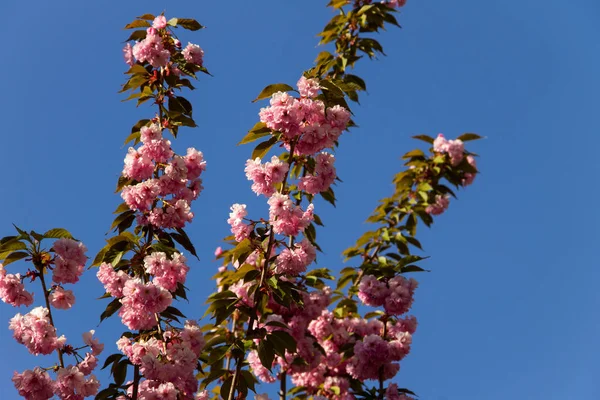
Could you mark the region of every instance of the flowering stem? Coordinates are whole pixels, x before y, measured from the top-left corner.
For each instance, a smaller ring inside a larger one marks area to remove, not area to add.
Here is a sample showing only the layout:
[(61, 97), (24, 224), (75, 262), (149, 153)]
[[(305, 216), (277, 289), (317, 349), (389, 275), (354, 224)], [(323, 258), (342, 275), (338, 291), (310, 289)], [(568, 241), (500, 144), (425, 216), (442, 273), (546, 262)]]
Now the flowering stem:
[[(382, 366), (379, 370), (379, 397), (378, 395), (379, 400), (383, 400), (384, 398), (384, 367)], [(383, 329), (382, 337), (385, 341), (387, 334), (387, 315), (383, 315), (381, 318), (384, 324)]]
[[(269, 267), (269, 261), (275, 238), (275, 234), (272, 226), (271, 226), (267, 248), (265, 255), (265, 264), (261, 272), (259, 283), (256, 289), (258, 296), (262, 296), (261, 288), (263, 287), (265, 280), (267, 271)], [(228, 396), (228, 400), (233, 400), (243, 361), (244, 362), (245, 354), (241, 354), (236, 359), (236, 368), (232, 380), (231, 388)], [(286, 173), (282, 182), (281, 191), (282, 194), (287, 192), (286, 188), (288, 179), (294, 159), (293, 155), (296, 142), (291, 142), (288, 163), (288, 170)], [(260, 297), (254, 299), (254, 303), (253, 312), (249, 319), (246, 333), (246, 337), (250, 336), (254, 329), (254, 324), (256, 320), (257, 309), (260, 302)]]
[[(39, 271), (39, 275), (41, 283), (43, 290), (46, 307), (48, 311), (48, 315), (49, 319), (51, 325), (56, 329), (53, 319), (51, 308), (49, 300), (49, 296), (44, 276), (44, 271), (43, 273), (44, 268), (43, 266), (35, 265), (38, 271)], [(62, 352), (63, 351), (59, 348), (56, 349), (58, 355), (60, 366), (64, 369), (64, 364)]]
[(139, 366), (135, 364), (134, 369), (134, 378), (132, 394), (132, 400), (137, 400), (138, 396), (138, 389), (140, 378), (140, 373)]
[(279, 376), (281, 377), (280, 388), (279, 394), (280, 400), (286, 400), (286, 392), (287, 394), (286, 385), (287, 376), (286, 372), (284, 372)]

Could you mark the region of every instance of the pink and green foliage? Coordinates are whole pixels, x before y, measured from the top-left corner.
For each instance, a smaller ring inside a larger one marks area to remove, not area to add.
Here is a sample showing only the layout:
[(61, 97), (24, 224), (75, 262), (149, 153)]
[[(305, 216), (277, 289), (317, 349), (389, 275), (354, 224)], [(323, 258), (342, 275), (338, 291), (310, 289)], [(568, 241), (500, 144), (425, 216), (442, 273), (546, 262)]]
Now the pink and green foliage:
[[(413, 150), (403, 155), (406, 169), (394, 176), (395, 191), (376, 208), (369, 221), (374, 227), (343, 253), (348, 263), (336, 280), (331, 270), (313, 267), (321, 248), (317, 241), (317, 227), (322, 225), (323, 199), (335, 207), (337, 175), (334, 152), (341, 150), (345, 131), (354, 126), (349, 102), (358, 102), (360, 92), (366, 90), (365, 80), (348, 72), (365, 55), (371, 58), (384, 53), (380, 43), (367, 35), (398, 24), (395, 15), (404, 1), (331, 0), (329, 5), (338, 12), (318, 36), (333, 50), (320, 52), (313, 67), (302, 73), (294, 86), (281, 83), (266, 86), (254, 101), (270, 100), (258, 113), (259, 119), (239, 144), (257, 142), (243, 168), (253, 192), (265, 200), (269, 213), (261, 217), (241, 203), (233, 204), (227, 220), (232, 233), (214, 255), (224, 263), (215, 276), (217, 290), (207, 299), (206, 324), (184, 317), (175, 300), (187, 299), (188, 258), (197, 254), (184, 228), (194, 219), (192, 204), (203, 190), (201, 177), (207, 167), (202, 152), (192, 148), (178, 155), (171, 146), (181, 127), (196, 127), (191, 103), (181, 95), (199, 71), (208, 75), (201, 46), (191, 43), (183, 46), (174, 29), (200, 30), (202, 26), (194, 20), (144, 14), (125, 27), (133, 30), (123, 50), (128, 79), (121, 89), (140, 105), (151, 100), (156, 112), (135, 124), (125, 142), (130, 144), (116, 188), (124, 202), (115, 209), (114, 232), (91, 263), (109, 301), (99, 320), (117, 315), (127, 330), (116, 341), (119, 352), (105, 357), (102, 368), (110, 368), (112, 382), (101, 385), (92, 374), (103, 346), (89, 332), (83, 333), (84, 346), (75, 348), (56, 330), (51, 309), (69, 309), (76, 299), (65, 285), (77, 283), (86, 263), (85, 247), (60, 228), (42, 234), (21, 231), (0, 241), (0, 299), (14, 307), (33, 306), (34, 296), (24, 283), (40, 281), (45, 304), (9, 321), (15, 339), (35, 355), (57, 353), (59, 363), (14, 374), (13, 381), (20, 395), (27, 399), (81, 399), (91, 396), (101, 399), (244, 399), (260, 384), (279, 382), (280, 397), (346, 399), (411, 399), (415, 394), (388, 381), (398, 375), (401, 360), (408, 355), (418, 320), (409, 314), (418, 284), (411, 274), (424, 270), (416, 264), (425, 258), (412, 252), (422, 248), (416, 236), (419, 222), (428, 226), (449, 207), (454, 190), (471, 184), (477, 173), (475, 155), (465, 150), (465, 142), (480, 138), (471, 132), (452, 140), (421, 135), (414, 137), (429, 144), (428, 150)], [(23, 274), (7, 272), (6, 266), (24, 258), (35, 266)], [(42, 247), (42, 241), (56, 239), (49, 251)], [(65, 364), (64, 356), (74, 356), (74, 364)], [(52, 287), (47, 284), (51, 272)]]

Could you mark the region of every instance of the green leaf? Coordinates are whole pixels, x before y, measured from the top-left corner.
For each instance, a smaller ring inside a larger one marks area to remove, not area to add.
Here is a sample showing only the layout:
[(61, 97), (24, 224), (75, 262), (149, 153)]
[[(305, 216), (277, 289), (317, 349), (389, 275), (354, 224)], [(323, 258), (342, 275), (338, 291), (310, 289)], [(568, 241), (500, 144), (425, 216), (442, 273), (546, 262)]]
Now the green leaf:
[(0, 252), (3, 252), (17, 250), (23, 250), (27, 248), (26, 244), (15, 238), (13, 238), (5, 242), (0, 245)]
[(253, 151), (251, 157), (252, 159), (264, 157), (269, 151), (274, 144), (278, 142), (278, 138), (277, 136), (273, 136), (268, 140), (257, 145)]
[(103, 366), (101, 369), (105, 369), (108, 365), (118, 361), (122, 359), (126, 355), (119, 353), (115, 353), (107, 357)]
[(140, 41), (146, 38), (147, 34), (147, 31), (145, 30), (136, 30), (138, 31), (133, 31), (130, 36), (126, 39), (126, 42), (133, 40), (138, 41)]
[(274, 84), (266, 86), (252, 102), (254, 102), (267, 98), (271, 97), (274, 93), (278, 92), (282, 92), (295, 91), (294, 88), (286, 84), (280, 83), (278, 84)]
[(418, 272), (431, 272), (428, 270), (426, 270), (422, 268), (415, 265), (409, 265), (401, 268), (401, 273)]
[(319, 193), (326, 201), (330, 203), (335, 207), (335, 201), (336, 201), (333, 189), (330, 187), (326, 190), (328, 191), (321, 192)]
[(222, 399), (228, 399), (229, 395), (229, 394), (232, 389), (233, 376), (231, 376), (225, 380), (220, 389), (220, 394)]
[(156, 17), (156, 16), (152, 14), (147, 13), (140, 16), (138, 16), (137, 19), (147, 20), (151, 21), (155, 19)]
[(101, 322), (105, 319), (111, 316), (117, 311), (121, 308), (122, 304), (120, 303), (119, 299), (114, 299), (107, 305), (106, 309), (102, 313), (100, 317)]
[(188, 30), (195, 31), (204, 28), (199, 22), (194, 19), (177, 18), (173, 18), (172, 20), (176, 20), (175, 25), (172, 26), (179, 26), (183, 28)]
[(435, 139), (427, 135), (417, 135), (412, 137), (415, 139), (417, 139), (426, 142), (430, 144), (433, 144), (434, 140)]
[(113, 372), (114, 380), (115, 378), (115, 383), (119, 386), (121, 386), (125, 381), (125, 380), (127, 373), (127, 368), (129, 364), (128, 360), (126, 359), (119, 362)]
[(70, 232), (65, 229), (61, 228), (56, 228), (48, 231), (42, 235), (46, 238), (53, 238), (57, 239), (64, 238), (73, 239), (73, 237)]
[(257, 140), (260, 138), (271, 134), (271, 129), (267, 127), (264, 122), (257, 122), (254, 126), (248, 133), (237, 145), (247, 144)]
[(342, 8), (344, 5), (348, 4), (348, 0), (332, 0), (328, 3), (327, 7), (332, 7), (336, 9)]
[(272, 366), (275, 354), (271, 346), (267, 345), (266, 340), (262, 340), (259, 344), (258, 349), (258, 354), (262, 365), (270, 371), (271, 371)]
[(199, 258), (196, 252), (195, 248), (191, 242), (191, 241), (186, 232), (181, 228), (177, 228), (177, 233), (171, 233), (170, 236), (181, 245), (189, 252), (199, 260)]
[(132, 29), (146, 27), (150, 27), (151, 25), (148, 21), (144, 20), (140, 20), (138, 19), (125, 26), (124, 29)]
[(290, 353), (296, 353), (296, 341), (288, 332), (284, 331), (273, 331), (268, 337), (269, 342), (274, 341), (278, 345), (282, 345)]
[(466, 141), (470, 141), (482, 139), (483, 137), (474, 133), (466, 133), (456, 138), (464, 142)]
[(28, 256), (29, 256), (29, 254), (25, 252), (12, 252), (4, 259), (3, 264), (5, 266), (12, 263), (13, 262), (20, 260)]

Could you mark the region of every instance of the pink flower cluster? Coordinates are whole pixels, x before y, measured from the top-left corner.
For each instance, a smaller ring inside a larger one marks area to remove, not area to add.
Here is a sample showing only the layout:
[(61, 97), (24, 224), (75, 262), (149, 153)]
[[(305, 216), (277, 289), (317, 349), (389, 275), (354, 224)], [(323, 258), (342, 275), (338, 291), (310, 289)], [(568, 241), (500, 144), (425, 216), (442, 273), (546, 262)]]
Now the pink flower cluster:
[(84, 267), (87, 260), (85, 253), (87, 249), (83, 243), (67, 238), (63, 238), (56, 241), (53, 246), (55, 254), (55, 258), (54, 262), (55, 266), (53, 272), (53, 281), (57, 283), (76, 283), (83, 272)]
[(155, 68), (167, 67), (171, 54), (169, 50), (164, 47), (163, 39), (160, 34), (159, 30), (153, 27), (147, 29), (146, 38), (136, 43), (133, 47), (132, 52), (134, 57), (140, 62), (147, 62)]
[(182, 54), (187, 62), (195, 64), (199, 66), (203, 66), (203, 61), (204, 51), (196, 44), (189, 43), (182, 52)]
[(439, 215), (446, 211), (449, 205), (449, 197), (446, 195), (436, 195), (435, 198), (435, 203), (431, 204), (427, 206), (425, 211), (430, 214), (433, 215)]
[(54, 384), (49, 374), (45, 371), (38, 367), (36, 367), (32, 370), (27, 370), (20, 374), (16, 372), (13, 375), (12, 380), (15, 387), (17, 388), (19, 395), (28, 400), (47, 400), (54, 396)]
[(457, 166), (462, 160), (464, 156), (464, 144), (460, 139), (453, 140), (449, 140), (445, 139), (444, 135), (440, 133), (433, 143), (434, 151), (438, 153), (446, 153), (449, 155), (452, 166)]
[(76, 366), (69, 366), (66, 368), (58, 368), (56, 381), (52, 380), (47, 372), (38, 367), (33, 370), (27, 370), (22, 373), (14, 373), (12, 380), (20, 395), (27, 400), (46, 400), (50, 399), (55, 395), (64, 400), (82, 400), (86, 397), (93, 396), (97, 394), (100, 384), (94, 375), (86, 377), (90, 373), (86, 373)]
[(162, 130), (158, 124), (152, 124), (141, 128), (141, 141), (143, 145), (137, 149), (130, 148), (126, 157), (123, 172), (123, 176), (140, 183), (125, 186), (122, 191), (121, 196), (131, 210), (140, 212), (138, 219), (139, 224), (150, 223), (159, 228), (181, 228), (194, 217), (190, 209), (190, 203), (197, 198), (203, 188), (200, 176), (206, 166), (202, 153), (192, 148), (188, 148), (186, 156), (175, 155), (171, 147), (171, 142), (162, 136)]
[(386, 2), (387, 1), (382, 1), (382, 2), (391, 8), (398, 7), (402, 7), (406, 4), (407, 0), (389, 0)]
[(156, 252), (144, 258), (144, 264), (146, 272), (154, 275), (153, 283), (158, 286), (172, 292), (177, 289), (177, 284), (185, 282), (189, 267), (185, 264), (187, 260), (181, 253), (173, 253), (172, 259), (168, 259), (166, 254), (162, 252)]
[(304, 231), (304, 229), (313, 221), (313, 212), (314, 206), (310, 203), (305, 212), (293, 203), (289, 196), (280, 193), (276, 193), (269, 198), (268, 203), (270, 207), (269, 212), (269, 218), (275, 233), (290, 236), (296, 236)]
[(290, 166), (286, 163), (283, 163), (277, 156), (273, 156), (270, 162), (263, 163), (262, 165), (260, 157), (253, 160), (247, 160), (246, 165), (245, 172), (248, 179), (253, 181), (252, 190), (258, 195), (262, 194), (268, 197), (272, 196), (275, 192), (274, 185), (282, 183)]
[(285, 274), (293, 276), (297, 276), (306, 271), (307, 266), (311, 264), (316, 259), (316, 249), (307, 239), (303, 239), (300, 243), (295, 244), (292, 249), (287, 248), (281, 251), (276, 260), (275, 273)]
[(231, 227), (231, 231), (235, 236), (235, 240), (239, 242), (243, 241), (244, 239), (248, 238), (253, 229), (252, 225), (244, 223), (244, 217), (246, 217), (247, 213), (245, 204), (235, 204), (231, 206), (231, 213), (229, 214), (230, 218), (226, 221)]
[(284, 92), (278, 92), (273, 95), (270, 101), (270, 107), (262, 108), (259, 114), (261, 121), (266, 124), (269, 128), (282, 133), (288, 149), (291, 141), (297, 139), (294, 152), (301, 155), (311, 155), (324, 149), (333, 146), (341, 134), (345, 130), (350, 119), (350, 112), (339, 105), (326, 109), (323, 102), (312, 98), (318, 93), (319, 85), (317, 81), (302, 77), (297, 84), (300, 92), (304, 97), (297, 99)]
[(75, 302), (75, 298), (73, 292), (70, 290), (66, 290), (59, 286), (56, 286), (49, 296), (49, 301), (52, 306), (58, 309), (70, 309)]
[(123, 336), (117, 343), (118, 347), (129, 359), (135, 365), (140, 366), (140, 371), (146, 379), (140, 385), (140, 399), (194, 399), (194, 395), (198, 388), (198, 384), (194, 372), (197, 366), (197, 360), (204, 346), (204, 339), (199, 326), (195, 321), (187, 321), (181, 331), (169, 330), (164, 333), (162, 339), (152, 338), (145, 340), (134, 342)]
[(111, 264), (103, 263), (99, 268), (97, 273), (97, 277), (104, 286), (106, 292), (117, 298), (123, 297), (123, 289), (125, 285), (131, 278), (130, 276), (123, 271), (115, 271)]
[(151, 282), (144, 283), (138, 278), (132, 278), (126, 282), (123, 291), (123, 296), (120, 300), (122, 306), (119, 312), (123, 324), (132, 330), (150, 329), (158, 324), (154, 314), (164, 311), (172, 302), (172, 296), (169, 291)]
[(52, 325), (48, 316), (49, 312), (47, 308), (43, 307), (36, 307), (27, 314), (23, 315), (18, 313), (10, 320), (9, 327), (13, 332), (13, 336), (18, 343), (25, 345), (30, 352), (35, 355), (43, 354), (45, 355), (50, 354), (54, 351), (63, 347), (66, 341), (65, 336), (57, 337), (56, 330)]
[(154, 252), (144, 258), (144, 267), (146, 272), (152, 275), (152, 281), (144, 283), (138, 278), (133, 278), (122, 271), (115, 271), (111, 264), (105, 263), (101, 264), (97, 274), (107, 293), (114, 297), (119, 298), (122, 305), (119, 314), (124, 325), (133, 330), (144, 329), (149, 329), (157, 325), (155, 314), (163, 311), (172, 304), (173, 297), (171, 293), (176, 291), (179, 283), (184, 284), (189, 268), (186, 264), (186, 259), (181, 253), (175, 253), (169, 258), (164, 252)]
[(336, 170), (333, 165), (335, 161), (335, 157), (329, 153), (321, 152), (315, 158), (315, 166), (314, 175), (308, 175), (301, 178), (298, 185), (299, 190), (302, 190), (312, 195), (328, 190), (331, 185), (336, 179)]
[(20, 274), (8, 274), (1, 263), (0, 266), (0, 299), (4, 302), (15, 307), (22, 306), (20, 305), (30, 306), (33, 302), (33, 293), (26, 291)]
[(407, 312), (412, 305), (414, 292), (418, 285), (418, 282), (412, 278), (407, 279), (402, 276), (396, 276), (390, 279), (386, 282), (378, 280), (372, 275), (366, 275), (360, 280), (358, 296), (363, 303), (367, 305), (376, 307), (383, 306), (387, 314), (395, 315), (401, 315)]
[[(170, 32), (167, 28), (168, 22), (165, 16), (161, 15), (154, 19), (151, 27), (147, 28), (145, 38), (136, 42), (132, 47), (129, 42), (124, 46), (123, 51), (125, 61), (129, 66), (133, 66), (137, 62), (143, 63), (148, 62), (153, 68), (163, 68), (167, 67), (178, 75), (182, 72), (178, 67), (168, 64), (175, 54), (174, 52), (181, 48), (181, 44), (179, 40), (171, 36)], [(189, 43), (181, 53), (186, 62), (202, 66), (204, 53), (202, 49), (196, 44)]]
[[(394, 322), (388, 320), (386, 329), (381, 321), (374, 319), (369, 320), (357, 318), (337, 318), (327, 308), (330, 300), (331, 290), (326, 288), (321, 292), (303, 293), (303, 307), (294, 305), (288, 309), (273, 302), (268, 305), (275, 313), (274, 318), (290, 326), (290, 333), (297, 342), (297, 353), (275, 358), (276, 364), (290, 375), (293, 383), (297, 386), (304, 386), (309, 394), (323, 396), (335, 400), (350, 399), (354, 398), (350, 391), (350, 379), (364, 380), (379, 378), (379, 371), (382, 367), (386, 379), (393, 377), (399, 370), (399, 361), (409, 353), (413, 334), (416, 329), (416, 319), (411, 316)], [(276, 379), (260, 362), (256, 354), (250, 353), (248, 360), (254, 374), (263, 382), (271, 382)], [(354, 354), (350, 357), (343, 357), (344, 349), (353, 348)], [(324, 353), (316, 349), (317, 344), (323, 349)], [(297, 362), (298, 357), (305, 362)]]
[[(462, 181), (462, 185), (465, 186), (472, 184), (475, 178), (476, 174), (468, 172), (464, 174), (464, 177)], [(474, 157), (472, 155), (468, 155), (466, 159), (469, 164), (470, 165), (476, 169), (477, 167), (476, 161)]]
[(54, 392), (60, 399), (67, 400), (83, 400), (85, 397), (94, 396), (98, 391), (100, 383), (93, 374), (86, 378), (84, 373), (75, 366), (70, 366), (66, 368), (60, 368), (57, 373), (57, 378), (54, 387)]
[(391, 383), (386, 390), (385, 397), (386, 400), (414, 400), (414, 398), (398, 392), (398, 388), (397, 384), (393, 383)]

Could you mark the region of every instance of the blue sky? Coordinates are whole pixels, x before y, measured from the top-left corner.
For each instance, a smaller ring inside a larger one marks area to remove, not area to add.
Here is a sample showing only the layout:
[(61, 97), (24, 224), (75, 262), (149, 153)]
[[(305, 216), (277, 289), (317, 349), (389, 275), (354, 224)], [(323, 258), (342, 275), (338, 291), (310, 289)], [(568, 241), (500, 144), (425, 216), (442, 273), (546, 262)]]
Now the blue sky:
[[(499, 2), (471, 0), (454, 1), (410, 1), (399, 17), (403, 29), (391, 29), (380, 37), (388, 56), (374, 62), (363, 61), (356, 72), (367, 81), (368, 93), (354, 110), (360, 128), (344, 134), (337, 155), (337, 170), (344, 182), (335, 189), (340, 203), (336, 209), (323, 202), (315, 204), (326, 225), (317, 235), (326, 254), (319, 256), (319, 266), (337, 269), (344, 265), (340, 253), (368, 227), (363, 222), (379, 199), (391, 193), (391, 177), (401, 168), (400, 155), (418, 145), (409, 136), (442, 132), (449, 138), (472, 131), (487, 137), (468, 148), (479, 154), (480, 175), (430, 230), (422, 229), (418, 235), (431, 258), (423, 264), (433, 272), (415, 276), (420, 282), (413, 312), (420, 321), (413, 347), (396, 380), (428, 400), (599, 399), (600, 307), (600, 275), (596, 253), (600, 215), (594, 205), (598, 196), (595, 140), (600, 130), (600, 86), (599, 3), (592, 0)], [(249, 103), (265, 85), (277, 82), (294, 83), (319, 52), (315, 35), (332, 15), (323, 1), (197, 2), (97, 2), (4, 0), (0, 6), (4, 49), (0, 69), (5, 94), (0, 101), (4, 120), (0, 158), (4, 166), (0, 236), (12, 234), (12, 222), (26, 229), (68, 228), (87, 244), (91, 258), (102, 245), (119, 197), (112, 193), (127, 149), (121, 146), (133, 123), (155, 112), (147, 106), (137, 109), (116, 93), (125, 76), (120, 47), (127, 34), (121, 28), (137, 15), (166, 10), (168, 16), (194, 17), (209, 28), (180, 36), (205, 48), (205, 63), (215, 78), (203, 77), (190, 97), (199, 129), (183, 129), (175, 148), (198, 147), (208, 160), (203, 193), (194, 206), (196, 218), (189, 231), (202, 260), (191, 262), (191, 302), (183, 308), (190, 318), (204, 314), (204, 298), (214, 288), (208, 278), (217, 270), (211, 254), (229, 230), (225, 221), (232, 202), (246, 203), (258, 214), (267, 208), (250, 190), (242, 169), (252, 147), (234, 146), (256, 120), (260, 104)], [(103, 292), (92, 271), (74, 289), (78, 299), (73, 312), (57, 312), (58, 326), (69, 337), (95, 327), (110, 351), (122, 328), (116, 319), (97, 327), (98, 316), (107, 302), (92, 300)], [(16, 310), (0, 304), (0, 399), (17, 398), (9, 378), (14, 370), (29, 369), (37, 363), (11, 337), (6, 324)]]

